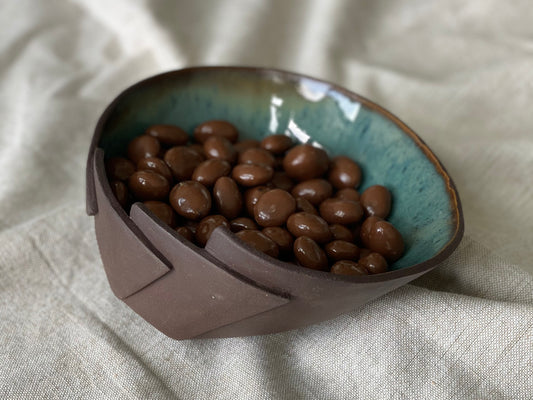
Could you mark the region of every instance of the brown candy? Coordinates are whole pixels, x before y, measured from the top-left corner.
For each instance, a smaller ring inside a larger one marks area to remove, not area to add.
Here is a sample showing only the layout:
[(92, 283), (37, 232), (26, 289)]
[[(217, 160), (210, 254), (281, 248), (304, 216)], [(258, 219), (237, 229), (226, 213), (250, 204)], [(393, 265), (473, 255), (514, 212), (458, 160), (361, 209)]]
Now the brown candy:
[(298, 184), (293, 188), (291, 192), (294, 197), (301, 197), (309, 201), (312, 205), (317, 206), (325, 200), (331, 197), (333, 190), (331, 184), (327, 181), (323, 179), (313, 179), (305, 181)]
[(328, 222), (332, 224), (344, 224), (342, 225), (351, 224), (360, 221), (363, 216), (363, 210), (361, 204), (357, 202), (335, 198), (329, 198), (321, 203), (319, 209), (321, 217)]
[(161, 147), (159, 141), (155, 138), (151, 136), (146, 135), (142, 135), (133, 139), (129, 144), (127, 150), (128, 158), (136, 165), (140, 159), (150, 157), (154, 157), (158, 156)]
[(300, 211), (309, 213), (318, 216), (318, 212), (312, 204), (307, 200), (301, 197), (297, 197), (296, 200), (296, 211)]
[(273, 155), (269, 152), (261, 148), (251, 148), (244, 151), (239, 155), (238, 160), (239, 164), (260, 164), (267, 165), (273, 168), (276, 161)]
[(137, 170), (152, 170), (156, 172), (165, 177), (170, 184), (172, 181), (172, 173), (170, 169), (166, 163), (162, 159), (155, 157), (147, 157), (149, 158), (144, 158), (140, 160), (137, 164)]
[(246, 217), (239, 217), (230, 221), (230, 227), (232, 231), (233, 232), (237, 232), (243, 230), (256, 230), (259, 228), (258, 227), (254, 220), (250, 218)]
[(354, 244), (346, 241), (340, 240), (335, 240), (325, 245), (324, 250), (325, 248), (326, 253), (330, 259), (335, 261), (346, 260), (357, 260), (359, 256), (359, 248)]
[(150, 136), (155, 138), (162, 144), (169, 147), (172, 146), (180, 146), (185, 145), (188, 141), (188, 134), (182, 129), (173, 125), (169, 125), (160, 124), (156, 125), (153, 125), (148, 128), (145, 133)]
[(331, 273), (339, 275), (357, 276), (361, 276), (368, 275), (368, 271), (364, 268), (360, 266), (355, 262), (348, 260), (342, 260), (336, 262), (331, 268)]
[(192, 240), (193, 242), (195, 237), (193, 231), (192, 233), (191, 229), (185, 226), (181, 226), (176, 228), (176, 232), (181, 235), (188, 240), (192, 242)]
[(328, 178), (331, 183), (336, 189), (351, 188), (355, 188), (359, 186), (361, 180), (362, 174), (360, 167), (351, 159), (345, 156), (339, 156), (332, 159), (328, 175)]
[(274, 187), (277, 188), (290, 192), (294, 186), (294, 182), (292, 180), (285, 172), (281, 171), (274, 171), (274, 173), (271, 182)]
[(360, 201), (362, 205), (367, 216), (376, 216), (382, 218), (386, 218), (389, 214), (391, 207), (391, 195), (388, 189), (383, 186), (379, 185), (374, 185), (366, 189), (361, 195)]
[(210, 211), (212, 202), (210, 193), (203, 185), (195, 181), (184, 181), (174, 186), (170, 193), (169, 198), (170, 203), (176, 212), (180, 215), (191, 220), (198, 220), (206, 216)]
[(301, 236), (294, 241), (293, 250), (296, 258), (301, 265), (307, 268), (317, 270), (327, 270), (328, 266), (327, 258), (325, 253), (315, 241), (306, 236)]
[(126, 185), (123, 181), (115, 180), (110, 182), (110, 186), (112, 191), (118, 202), (123, 208), (127, 207), (127, 206), (129, 202), (129, 193)]
[(225, 217), (221, 215), (209, 215), (202, 219), (198, 224), (195, 236), (197, 242), (200, 246), (204, 247), (209, 239), (214, 229), (220, 226), (225, 226), (229, 228), (229, 223)]
[(332, 224), (329, 228), (332, 235), (333, 239), (337, 240), (341, 240), (349, 242), (353, 242), (354, 240), (354, 236), (352, 232), (352, 231), (343, 225), (339, 224)]
[(213, 188), (213, 197), (217, 208), (220, 213), (227, 218), (230, 219), (236, 218), (241, 212), (243, 204), (242, 196), (237, 185), (233, 179), (224, 176), (217, 179), (217, 180)]
[(291, 252), (293, 248), (293, 244), (294, 240), (292, 236), (286, 229), (279, 227), (267, 227), (262, 230), (262, 233), (268, 237), (272, 240), (277, 244), (279, 249), (281, 253), (287, 254)]
[(235, 234), (238, 238), (257, 250), (271, 256), (275, 258), (279, 256), (279, 251), (278, 247), (275, 242), (265, 235), (259, 231), (255, 230), (241, 230)]
[(218, 120), (212, 120), (203, 123), (197, 126), (194, 131), (194, 140), (200, 143), (204, 143), (209, 137), (214, 136), (224, 137), (231, 142), (234, 143), (238, 140), (238, 131), (235, 126), (230, 123), (226, 121)]
[(371, 217), (366, 218), (362, 224), (359, 233), (360, 231), (360, 237), (361, 241), (365, 244), (370, 241), (370, 234), (373, 229), (373, 227), (375, 223), (383, 220), (382, 218), (374, 216), (369, 216)]
[(192, 148), (183, 146), (176, 146), (167, 151), (164, 156), (164, 160), (169, 167), (174, 177), (178, 181), (188, 180), (190, 179), (195, 168), (204, 161), (204, 157)]
[(249, 189), (244, 192), (244, 201), (246, 209), (249, 215), (254, 216), (254, 209), (255, 205), (261, 196), (265, 193), (270, 190), (270, 189), (265, 186), (257, 186)]
[(143, 170), (141, 171), (137, 171), (130, 176), (128, 180), (128, 187), (132, 194), (138, 199), (143, 201), (148, 200), (162, 200), (166, 198), (170, 189), (169, 181), (163, 176), (151, 170)]
[(106, 173), (109, 180), (117, 180), (126, 181), (129, 177), (129, 176), (135, 172), (135, 165), (129, 160), (125, 158), (121, 157), (114, 157), (106, 160), (105, 165)]
[(385, 273), (388, 269), (388, 265), (386, 260), (381, 254), (373, 252), (365, 256), (360, 258), (358, 264), (359, 266), (365, 268), (370, 274)]
[(292, 139), (288, 136), (280, 134), (276, 134), (274, 135), (270, 135), (266, 137), (262, 140), (260, 144), (263, 149), (267, 150), (272, 153), (277, 155), (282, 154), (292, 147), (293, 143)]
[(166, 224), (171, 227), (175, 227), (176, 223), (176, 215), (174, 211), (171, 206), (164, 202), (160, 201), (145, 201), (144, 204), (153, 214)]
[(234, 167), (232, 172), (232, 176), (234, 180), (242, 186), (249, 187), (255, 186), (262, 185), (270, 181), (273, 175), (273, 169), (270, 167), (265, 165), (249, 164), (239, 164)]
[(234, 147), (236, 151), (240, 154), (246, 150), (251, 148), (255, 148), (260, 147), (260, 142), (256, 140), (252, 139), (245, 139), (234, 144)]
[(399, 259), (402, 255), (404, 251), (404, 244), (403, 239), (400, 233), (392, 224), (377, 217), (373, 216), (367, 218), (362, 225), (360, 235), (362, 241), (366, 247), (372, 251), (380, 254), (385, 257), (388, 262), (393, 262)]
[(360, 201), (360, 196), (358, 191), (354, 189), (350, 188), (346, 188), (338, 190), (335, 197), (346, 200), (356, 201)]
[(192, 180), (197, 181), (208, 187), (213, 186), (217, 179), (223, 176), (227, 176), (231, 171), (231, 165), (226, 161), (218, 159), (210, 159), (203, 162), (197, 166), (193, 172), (192, 176)]
[(283, 166), (288, 176), (299, 181), (303, 181), (321, 177), (327, 171), (329, 160), (325, 151), (319, 148), (309, 145), (297, 145), (288, 151), (283, 161)]
[(207, 139), (204, 143), (204, 151), (207, 158), (214, 159), (219, 159), (224, 160), (232, 164), (236, 161), (237, 157), (237, 153), (232, 144), (229, 140), (223, 137), (214, 136)]
[(257, 223), (263, 227), (280, 226), (284, 224), (289, 216), (295, 212), (296, 202), (292, 195), (285, 191), (280, 189), (273, 189), (263, 194), (258, 200), (254, 208), (254, 216)]
[(291, 234), (297, 237), (303, 236), (307, 236), (315, 241), (319, 243), (325, 243), (331, 240), (331, 233), (328, 225), (326, 221), (320, 217), (306, 212), (299, 212), (291, 215), (288, 219), (286, 224), (288, 229)]

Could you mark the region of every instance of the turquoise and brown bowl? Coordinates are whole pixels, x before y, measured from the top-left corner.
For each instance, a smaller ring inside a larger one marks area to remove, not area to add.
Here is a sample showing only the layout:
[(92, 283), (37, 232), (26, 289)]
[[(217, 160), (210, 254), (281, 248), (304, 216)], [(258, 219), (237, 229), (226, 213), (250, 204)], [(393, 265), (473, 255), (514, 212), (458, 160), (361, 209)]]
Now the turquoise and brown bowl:
[[(339, 86), (317, 79), (279, 70), (239, 67), (198, 67), (169, 72), (146, 79), (125, 90), (106, 109), (96, 127), (88, 158), (87, 171), (87, 212), (94, 216), (96, 235), (104, 267), (113, 292), (143, 318), (165, 334), (175, 339), (260, 335), (288, 330), (327, 320), (360, 306), (428, 272), (451, 254), (462, 239), (464, 224), (459, 197), (454, 184), (437, 157), (415, 133), (396, 117), (376, 104)], [(376, 184), (385, 185), (393, 194), (393, 207), (389, 219), (404, 236), (406, 252), (386, 273), (359, 277), (349, 277), (311, 270), (275, 259), (251, 249), (224, 228), (217, 228), (204, 249), (196, 246), (159, 221), (140, 203), (133, 204), (129, 216), (114, 198), (105, 174), (104, 158), (123, 154), (128, 142), (153, 124), (175, 124), (190, 132), (200, 123), (214, 119), (228, 120), (238, 127), (242, 138), (260, 139), (272, 133), (285, 133), (299, 142), (314, 142), (324, 147), (331, 155), (349, 155), (361, 165), (364, 177), (360, 189)]]

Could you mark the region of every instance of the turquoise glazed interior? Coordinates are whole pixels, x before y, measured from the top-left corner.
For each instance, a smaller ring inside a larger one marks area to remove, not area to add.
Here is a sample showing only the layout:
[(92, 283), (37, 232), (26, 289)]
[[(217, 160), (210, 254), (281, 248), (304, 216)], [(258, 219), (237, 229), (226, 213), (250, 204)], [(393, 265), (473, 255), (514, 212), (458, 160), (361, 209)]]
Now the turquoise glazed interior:
[(107, 157), (123, 154), (128, 142), (152, 124), (176, 124), (191, 133), (196, 125), (209, 119), (223, 119), (232, 122), (241, 131), (241, 138), (260, 139), (269, 134), (284, 133), (292, 136), (299, 142), (315, 142), (325, 148), (331, 156), (344, 155), (351, 157), (361, 165), (364, 176), (360, 191), (374, 184), (385, 185), (393, 194), (393, 208), (389, 219), (403, 235), (406, 246), (405, 255), (391, 267), (395, 270), (421, 263), (434, 257), (453, 239), (458, 230), (459, 206), (452, 184), (435, 157), (413, 133), (392, 115), (369, 101), (336, 86), (317, 80), (279, 71), (241, 68), (201, 68), (180, 74), (167, 73), (144, 81), (130, 88), (119, 97), (103, 129), (99, 144), (104, 150)]

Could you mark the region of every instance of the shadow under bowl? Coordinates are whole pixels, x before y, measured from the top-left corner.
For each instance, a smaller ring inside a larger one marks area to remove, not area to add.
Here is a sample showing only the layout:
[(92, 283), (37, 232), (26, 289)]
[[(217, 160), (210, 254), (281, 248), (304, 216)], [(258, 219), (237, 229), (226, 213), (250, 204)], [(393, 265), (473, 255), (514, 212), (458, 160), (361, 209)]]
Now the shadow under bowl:
[[(87, 213), (94, 216), (97, 239), (105, 270), (113, 292), (148, 322), (173, 339), (245, 336), (279, 332), (323, 321), (349, 311), (398, 287), (429, 271), (451, 254), (462, 238), (464, 225), (459, 196), (451, 179), (438, 159), (421, 139), (399, 119), (373, 102), (334, 84), (298, 74), (271, 69), (236, 67), (196, 67), (161, 74), (135, 84), (119, 95), (104, 112), (96, 127), (87, 162)], [(311, 270), (271, 258), (245, 245), (226, 229), (217, 227), (204, 249), (196, 246), (159, 221), (142, 203), (134, 203), (128, 216), (115, 199), (105, 174), (104, 158), (123, 155), (129, 141), (154, 124), (175, 124), (190, 132), (200, 123), (213, 119), (228, 120), (238, 128), (241, 139), (260, 139), (269, 134), (284, 133), (303, 143), (314, 143), (326, 149), (330, 156), (346, 155), (357, 161), (363, 170), (363, 179), (360, 190), (375, 184), (385, 185), (392, 192), (393, 208), (388, 220), (402, 233), (406, 248), (404, 256), (392, 265), (390, 271), (382, 274), (357, 277), (338, 276), (325, 272)]]

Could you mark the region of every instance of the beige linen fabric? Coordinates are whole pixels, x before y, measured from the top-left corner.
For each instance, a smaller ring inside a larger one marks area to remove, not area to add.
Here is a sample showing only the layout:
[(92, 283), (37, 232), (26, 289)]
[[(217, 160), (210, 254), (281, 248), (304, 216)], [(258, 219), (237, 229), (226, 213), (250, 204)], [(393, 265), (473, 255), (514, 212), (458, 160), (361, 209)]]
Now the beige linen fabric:
[[(5, 1), (0, 4), (0, 277), (0, 399), (124, 398), (237, 399), (533, 399), (533, 111), (533, 4), (528, 1), (501, 2), (493, 0), (394, 1), (150, 1)], [(240, 64), (277, 67), (316, 76), (341, 84), (385, 106), (410, 125), (436, 152), (456, 182), (463, 203), (467, 235), (455, 253), (438, 268), (418, 280), (339, 318), (300, 330), (260, 337), (175, 342), (155, 330), (110, 293), (94, 239), (93, 220), (84, 214), (84, 177), (85, 159), (93, 127), (104, 107), (118, 92), (141, 78), (167, 70), (201, 64)]]

